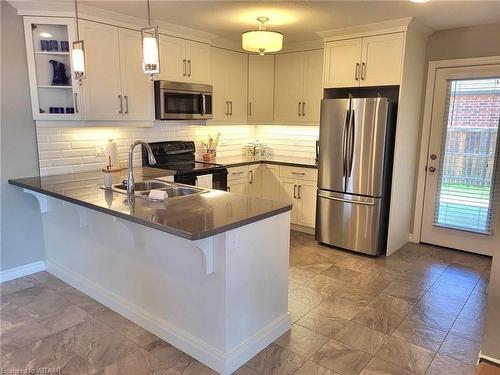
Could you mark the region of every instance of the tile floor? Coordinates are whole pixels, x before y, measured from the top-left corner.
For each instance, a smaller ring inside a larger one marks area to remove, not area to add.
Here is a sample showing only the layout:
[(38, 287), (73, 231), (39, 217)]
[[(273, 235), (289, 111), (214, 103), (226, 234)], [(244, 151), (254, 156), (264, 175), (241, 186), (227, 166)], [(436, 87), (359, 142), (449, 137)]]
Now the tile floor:
[[(390, 258), (371, 258), (318, 245), (311, 236), (292, 231), (289, 282), (289, 307), (293, 323), (292, 329), (237, 371), (238, 375), (290, 374), (301, 375), (384, 375), (429, 374), (450, 375), (473, 374), (482, 335), (486, 287), (488, 283), (490, 262), (488, 258), (431, 246), (409, 244)], [(63, 374), (202, 375), (215, 373), (195, 360), (46, 272), (36, 274), (1, 284), (0, 329), (1, 368), (61, 368)]]

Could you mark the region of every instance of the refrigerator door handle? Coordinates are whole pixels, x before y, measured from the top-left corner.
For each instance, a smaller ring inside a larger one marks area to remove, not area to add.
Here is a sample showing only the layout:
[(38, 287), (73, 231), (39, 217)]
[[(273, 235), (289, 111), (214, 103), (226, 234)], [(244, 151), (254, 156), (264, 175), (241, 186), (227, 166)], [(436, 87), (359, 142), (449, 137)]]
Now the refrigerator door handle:
[[(343, 128), (342, 141), (342, 155), (343, 161), (342, 159), (343, 171), (343, 177), (347, 178), (347, 155), (348, 149), (347, 151), (348, 130), (348, 126), (350, 119), (350, 112), (349, 108), (346, 112), (346, 116)], [(346, 182), (345, 185), (347, 185)]]
[(355, 133), (355, 113), (353, 109), (351, 109), (351, 112), (349, 122), (349, 128), (348, 133), (349, 141), (348, 139), (349, 144), (348, 149), (349, 149), (348, 170), (347, 177), (351, 177), (352, 168), (353, 164), (354, 149)]
[(354, 204), (369, 206), (374, 206), (375, 204), (374, 202), (364, 201), (357, 201), (345, 199), (329, 196), (327, 196), (322, 194), (318, 194), (318, 197), (336, 201), (347, 203)]

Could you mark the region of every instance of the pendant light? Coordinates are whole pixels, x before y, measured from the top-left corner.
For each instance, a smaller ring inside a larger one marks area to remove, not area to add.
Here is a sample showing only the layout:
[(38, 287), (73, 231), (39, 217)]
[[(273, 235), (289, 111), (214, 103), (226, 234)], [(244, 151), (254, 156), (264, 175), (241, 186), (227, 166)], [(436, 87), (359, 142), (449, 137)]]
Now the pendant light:
[(82, 80), (86, 78), (85, 65), (85, 60), (84, 41), (79, 39), (80, 37), (79, 33), (78, 12), (78, 7), (77, 0), (75, 0), (75, 16), (76, 22), (77, 40), (72, 43), (72, 65), (74, 77), (78, 81), (81, 86)]
[(158, 26), (151, 26), (150, 11), (150, 1), (148, 0), (147, 2), (148, 27), (141, 29), (142, 46), (143, 54), (143, 70), (144, 74), (151, 75), (151, 79), (153, 79), (154, 75), (160, 73), (159, 50), (159, 37)]
[(257, 19), (260, 23), (259, 30), (244, 32), (242, 35), (242, 49), (253, 52), (258, 52), (262, 56), (266, 53), (280, 51), (283, 45), (283, 34), (275, 31), (266, 30), (266, 23), (270, 19), (267, 17), (258, 17)]

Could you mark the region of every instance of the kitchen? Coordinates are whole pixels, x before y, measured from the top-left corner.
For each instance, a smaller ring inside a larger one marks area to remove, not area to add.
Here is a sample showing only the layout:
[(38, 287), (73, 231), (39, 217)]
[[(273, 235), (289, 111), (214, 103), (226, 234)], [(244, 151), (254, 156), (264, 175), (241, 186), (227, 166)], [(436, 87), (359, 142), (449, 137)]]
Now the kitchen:
[[(470, 209), (458, 218), (479, 224), (456, 225), (454, 213), (464, 188), (451, 188), (430, 170), (441, 151), (441, 128), (432, 122), (446, 102), (433, 87), (458, 97), (461, 91), (492, 95), (488, 130), (497, 131), (498, 69), (498, 8), (495, 2), (460, 2), (455, 19), (446, 16), (444, 3), (431, 0), (425, 3), (399, 2), (395, 6), (374, 2), (369, 10), (354, 16), (367, 3), (281, 4), (226, 3), (166, 2), (79, 2), (56, 3), (2, 2), (2, 293), (5, 297), (6, 329), (2, 328), (2, 368), (60, 367), (67, 373), (121, 372), (133, 362), (137, 373), (273, 373), (433, 373), (448, 368), (454, 373), (473, 373), (479, 356), (484, 365), (498, 362), (495, 318), (499, 287), (494, 254), (498, 241), (494, 211)], [(32, 349), (75, 330), (94, 322), (115, 341), (47, 353)], [(279, 50), (261, 51), (244, 43), (247, 30), (278, 31), (267, 36), (285, 40)], [(465, 67), (487, 88), (439, 86), (448, 79), (472, 79), (457, 70)], [(157, 60), (144, 66), (141, 31), (158, 42)], [(36, 303), (45, 297), (61, 303), (62, 311), (37, 311)], [(496, 189), (482, 190), (479, 201), (496, 208)], [(490, 170), (481, 180), (494, 187), (496, 177)], [(340, 10), (352, 15), (351, 23), (334, 16)], [(118, 350), (108, 358), (100, 352), (107, 345)], [(200, 325), (211, 312), (219, 312), (209, 325)], [(9, 316), (18, 309), (28, 315), (26, 319)], [(76, 66), (77, 51), (83, 51), (83, 66)], [(147, 194), (166, 196), (160, 201), (148, 200)], [(438, 308), (449, 304), (448, 320)], [(8, 38), (3, 25), (18, 31)], [(140, 366), (155, 358), (166, 363)], [(63, 291), (70, 295), (68, 307), (62, 300)], [(149, 144), (130, 148), (139, 139)], [(51, 318), (62, 323), (43, 326)], [(147, 336), (148, 345), (134, 341)], [(478, 324), (471, 326), (469, 310)], [(330, 133), (336, 123), (341, 133)], [(151, 25), (159, 27), (158, 40)], [(87, 304), (99, 311), (86, 311)]]

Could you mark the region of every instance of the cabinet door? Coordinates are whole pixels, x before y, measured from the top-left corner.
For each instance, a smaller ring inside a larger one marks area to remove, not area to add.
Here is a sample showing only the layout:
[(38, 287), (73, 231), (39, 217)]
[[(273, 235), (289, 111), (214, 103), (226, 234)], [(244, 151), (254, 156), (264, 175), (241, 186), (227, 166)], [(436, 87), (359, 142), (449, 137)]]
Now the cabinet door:
[(249, 55), (248, 78), (248, 121), (263, 123), (273, 121), (274, 103), (274, 61), (275, 57), (271, 55), (260, 56), (256, 55)]
[(248, 183), (246, 178), (242, 178), (244, 179), (240, 179), (229, 181), (228, 182), (228, 192), (229, 192), (241, 195), (247, 195), (247, 187)]
[(290, 203), (292, 204), (291, 221), (292, 224), (298, 224), (298, 213), (297, 190), (297, 182), (293, 180), (282, 180), (281, 185), (282, 183), (282, 190), (281, 188), (282, 196), (281, 201)]
[(160, 70), (159, 79), (175, 81), (185, 81), (187, 78), (187, 66), (183, 61), (185, 58), (185, 41), (178, 38), (160, 35)]
[(326, 44), (325, 52), (324, 88), (349, 87), (359, 86), (361, 53), (362, 47), (362, 38), (353, 39), (330, 42)]
[(210, 83), (210, 46), (206, 44), (192, 41), (185, 41), (185, 57), (187, 61), (187, 73), (188, 81), (196, 83)]
[(227, 58), (225, 85), (225, 94), (226, 98), (229, 102), (229, 113), (228, 120), (233, 121), (247, 121), (247, 74), (248, 70), (247, 65), (248, 58), (246, 54), (233, 52), (226, 52)]
[(262, 198), (272, 200), (278, 201), (282, 200), (281, 187), (279, 176), (279, 166), (275, 165), (265, 164), (262, 167)]
[(262, 169), (263, 169), (261, 165), (250, 165), (248, 175), (248, 190), (247, 192), (249, 196), (261, 198), (262, 196)]
[(223, 121), (227, 119), (227, 113), (228, 109), (225, 91), (226, 67), (228, 65), (225, 51), (218, 48), (211, 48), (210, 59), (210, 74), (213, 87), (213, 121)]
[(298, 53), (292, 53), (276, 55), (275, 84), (275, 111), (274, 120), (277, 122), (285, 122), (290, 121), (295, 122), (301, 120), (300, 104), (303, 95), (304, 75), (303, 71), (304, 65), (304, 53), (300, 52)]
[(123, 100), (124, 102), (124, 120), (154, 120), (153, 84), (149, 77), (143, 73), (142, 66), (141, 36), (139, 32), (125, 29), (119, 29), (121, 78)]
[(323, 96), (322, 82), (323, 62), (323, 50), (304, 52), (304, 92), (303, 97), (302, 120), (308, 122), (319, 122), (320, 118), (320, 114), (321, 100)]
[(80, 21), (80, 29), (81, 37), (85, 42), (85, 51), (87, 78), (83, 80), (83, 96), (85, 111), (85, 119), (90, 120), (122, 120), (123, 102), (121, 96), (119, 40), (118, 27), (87, 21)]
[(316, 211), (316, 200), (317, 190), (315, 182), (298, 181), (297, 196), (298, 207), (299, 205), (297, 224), (308, 227), (315, 227)]
[(399, 85), (401, 80), (401, 70), (403, 58), (404, 42), (404, 33), (396, 33), (363, 38), (361, 80), (361, 86)]

